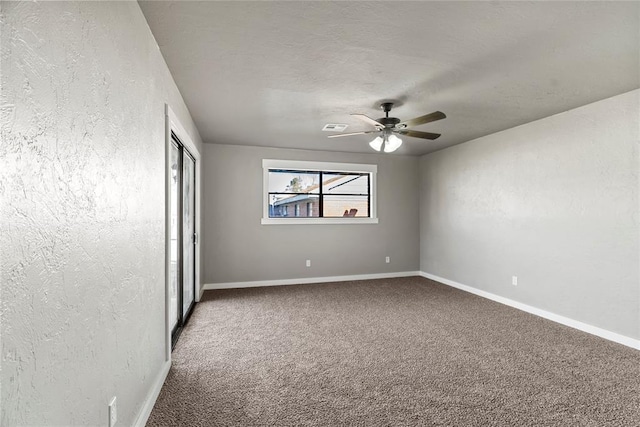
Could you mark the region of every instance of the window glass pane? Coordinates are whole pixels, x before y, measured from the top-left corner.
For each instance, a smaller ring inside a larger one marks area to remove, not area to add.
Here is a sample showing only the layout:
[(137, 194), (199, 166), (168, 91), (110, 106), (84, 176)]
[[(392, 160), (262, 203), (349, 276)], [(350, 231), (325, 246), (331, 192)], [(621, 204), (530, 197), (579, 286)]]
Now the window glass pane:
[(368, 206), (368, 196), (338, 195), (324, 195), (323, 202), (324, 217), (369, 217)]
[(269, 197), (269, 217), (273, 218), (282, 217), (318, 217), (319, 209), (319, 194), (302, 194), (298, 195), (276, 194), (271, 194)]
[(319, 172), (315, 172), (282, 170), (269, 170), (269, 193), (319, 193)]
[(323, 194), (352, 194), (367, 195), (369, 191), (368, 178), (368, 174), (355, 174), (332, 172), (323, 174)]
[(182, 177), (183, 199), (183, 240), (183, 316), (186, 316), (190, 307), (194, 300), (195, 270), (195, 248), (194, 243), (195, 221), (195, 195), (194, 191), (195, 181), (195, 164), (189, 155), (183, 154), (183, 173)]
[(171, 168), (170, 203), (171, 217), (170, 228), (170, 257), (169, 288), (170, 300), (169, 315), (171, 332), (173, 331), (178, 322), (178, 241), (178, 220), (179, 216), (178, 185), (179, 148), (172, 144), (170, 156)]

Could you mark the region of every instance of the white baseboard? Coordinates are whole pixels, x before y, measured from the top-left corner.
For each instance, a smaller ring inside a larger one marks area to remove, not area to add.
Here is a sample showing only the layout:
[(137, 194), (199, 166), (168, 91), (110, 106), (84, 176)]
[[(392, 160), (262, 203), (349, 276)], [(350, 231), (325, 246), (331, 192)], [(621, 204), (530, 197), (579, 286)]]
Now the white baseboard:
[(147, 396), (134, 425), (137, 427), (144, 427), (146, 424), (161, 390), (165, 380), (169, 372), (171, 365), (171, 361), (169, 360), (164, 363), (159, 374)]
[(418, 271), (408, 271), (406, 272), (399, 272), (355, 275), (318, 277), (310, 278), (286, 279), (275, 280), (255, 281), (239, 282), (217, 283), (205, 284), (202, 289), (207, 290), (256, 287), (306, 284), (318, 283), (363, 280), (417, 276), (421, 273)]
[(635, 349), (640, 350), (640, 340), (629, 337), (597, 327), (553, 313), (522, 303), (459, 283), (454, 281), (421, 271), (419, 275), (446, 285), (489, 299), (497, 302), (538, 316), (572, 328), (624, 345)]

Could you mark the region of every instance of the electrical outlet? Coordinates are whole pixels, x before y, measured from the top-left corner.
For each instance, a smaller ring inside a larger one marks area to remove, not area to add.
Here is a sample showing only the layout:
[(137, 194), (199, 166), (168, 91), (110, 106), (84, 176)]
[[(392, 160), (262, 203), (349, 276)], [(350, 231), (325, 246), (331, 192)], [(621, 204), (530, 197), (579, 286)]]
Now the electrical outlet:
[(306, 267), (311, 267), (311, 260), (306, 260)]
[(114, 396), (109, 403), (109, 427), (114, 427), (117, 421), (117, 404), (116, 397)]
[(386, 264), (387, 263), (390, 263), (390, 258), (388, 255), (385, 259)]
[(512, 276), (512, 284), (513, 286), (517, 286), (518, 284), (518, 277), (516, 276)]

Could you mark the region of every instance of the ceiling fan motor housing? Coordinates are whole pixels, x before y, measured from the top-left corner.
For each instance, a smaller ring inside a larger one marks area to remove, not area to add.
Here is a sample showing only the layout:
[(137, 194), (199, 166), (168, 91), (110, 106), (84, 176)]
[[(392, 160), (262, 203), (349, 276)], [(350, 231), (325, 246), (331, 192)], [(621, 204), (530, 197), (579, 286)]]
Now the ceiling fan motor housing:
[(380, 105), (380, 107), (385, 113), (386, 117), (381, 118), (376, 121), (382, 124), (387, 128), (392, 128), (399, 123), (400, 123), (400, 119), (392, 117), (389, 117), (389, 113), (393, 107), (393, 103), (389, 102), (385, 102)]
[(390, 128), (394, 127), (396, 125), (400, 122), (400, 119), (392, 117), (385, 117), (377, 120), (377, 121), (385, 126), (385, 127)]

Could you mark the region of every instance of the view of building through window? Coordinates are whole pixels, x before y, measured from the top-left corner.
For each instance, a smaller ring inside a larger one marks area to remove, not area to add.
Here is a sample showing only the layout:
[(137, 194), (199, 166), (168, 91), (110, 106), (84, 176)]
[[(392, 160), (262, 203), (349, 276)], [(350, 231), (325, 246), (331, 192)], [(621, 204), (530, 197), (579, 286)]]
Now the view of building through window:
[(370, 217), (370, 174), (366, 172), (306, 171), (297, 170), (268, 169), (269, 213), (270, 218), (302, 217), (306, 218), (313, 217)]

